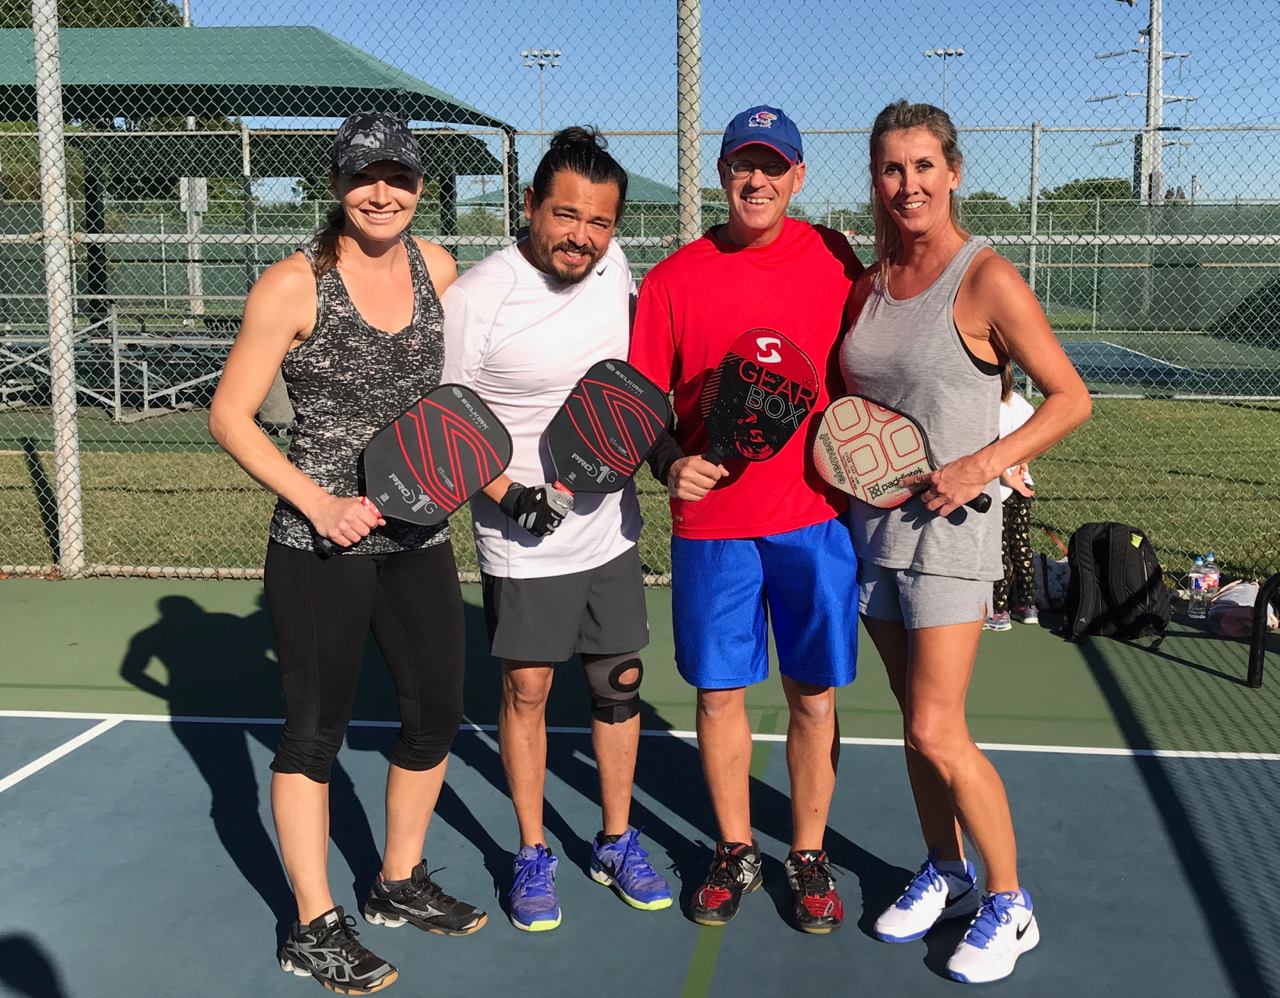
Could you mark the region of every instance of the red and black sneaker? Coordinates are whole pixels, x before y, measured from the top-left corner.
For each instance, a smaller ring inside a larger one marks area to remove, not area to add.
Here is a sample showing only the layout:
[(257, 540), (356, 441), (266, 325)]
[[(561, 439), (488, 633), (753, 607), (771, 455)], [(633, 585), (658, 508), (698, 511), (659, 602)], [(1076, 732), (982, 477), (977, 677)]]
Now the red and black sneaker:
[(794, 916), (797, 927), (807, 933), (826, 934), (839, 927), (843, 920), (843, 904), (835, 888), (833, 875), (828, 857), (824, 850), (791, 851), (783, 864), (794, 901)]
[(697, 924), (716, 926), (727, 924), (737, 913), (743, 895), (759, 888), (762, 884), (761, 857), (756, 843), (718, 842), (707, 878), (695, 895), (691, 904), (690, 915)]

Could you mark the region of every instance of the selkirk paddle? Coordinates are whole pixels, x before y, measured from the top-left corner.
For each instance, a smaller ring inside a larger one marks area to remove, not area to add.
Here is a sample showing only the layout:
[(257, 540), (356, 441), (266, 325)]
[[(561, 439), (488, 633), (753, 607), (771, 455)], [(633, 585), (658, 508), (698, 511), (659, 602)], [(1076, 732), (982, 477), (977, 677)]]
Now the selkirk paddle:
[(642, 464), (671, 417), (667, 395), (627, 362), (610, 358), (596, 363), (583, 375), (547, 427), (547, 446), (556, 471), (555, 487), (570, 493), (609, 493), (621, 490)]
[[(424, 526), (438, 525), (504, 471), (512, 456), (511, 438), (505, 428), (474, 392), (460, 385), (444, 384), (429, 393), (371, 439), (362, 452), (362, 490), (384, 517)], [(332, 554), (336, 547), (325, 538), (317, 538), (316, 548), (323, 555)]]
[[(848, 395), (833, 401), (824, 412), (814, 442), (812, 454), (815, 467), (824, 481), (879, 509), (894, 509), (906, 503), (919, 489), (902, 485), (903, 478), (930, 473), (937, 467), (923, 430), (910, 416), (862, 396)], [(991, 506), (991, 497), (983, 492), (964, 505), (985, 513)]]
[(801, 426), (818, 398), (818, 382), (814, 365), (799, 347), (775, 330), (761, 327), (746, 331), (734, 341), (715, 370), (706, 378), (700, 398), (700, 409), (710, 437), (710, 448), (703, 457), (716, 465), (731, 457), (754, 461), (765, 460), (778, 452)]

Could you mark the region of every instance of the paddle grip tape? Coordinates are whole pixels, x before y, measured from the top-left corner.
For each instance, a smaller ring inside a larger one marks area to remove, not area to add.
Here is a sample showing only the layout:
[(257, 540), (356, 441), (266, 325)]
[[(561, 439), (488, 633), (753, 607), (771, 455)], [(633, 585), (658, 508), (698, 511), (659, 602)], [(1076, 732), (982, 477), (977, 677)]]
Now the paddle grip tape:
[[(621, 723), (637, 715), (640, 709), (639, 689), (643, 675), (643, 667), (636, 651), (612, 655), (581, 654), (591, 698), (593, 718), (607, 724)], [(633, 682), (623, 683), (618, 677), (633, 669), (637, 672)]]

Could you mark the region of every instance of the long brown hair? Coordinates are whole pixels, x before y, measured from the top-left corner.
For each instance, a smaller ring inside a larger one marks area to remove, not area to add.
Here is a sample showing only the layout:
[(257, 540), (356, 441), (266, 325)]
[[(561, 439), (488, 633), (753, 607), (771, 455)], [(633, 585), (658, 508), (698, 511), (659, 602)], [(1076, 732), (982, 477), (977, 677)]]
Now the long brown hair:
[(316, 235), (313, 262), (313, 269), (318, 279), (336, 267), (338, 260), (338, 240), (345, 226), (346, 217), (344, 207), (339, 203), (331, 206), (326, 213), (326, 224)]
[[(897, 255), (901, 247), (901, 236), (897, 226), (880, 200), (875, 188), (876, 155), (879, 142), (889, 132), (914, 128), (924, 128), (937, 138), (948, 166), (958, 174), (963, 167), (963, 156), (959, 148), (956, 128), (945, 111), (930, 104), (911, 104), (903, 99), (885, 107), (875, 118), (869, 141), (871, 185), (871, 209), (874, 222), (875, 242), (882, 285), (887, 286), (889, 264)], [(969, 234), (960, 223), (958, 203), (953, 191), (950, 200), (950, 216), (953, 225), (960, 234), (967, 238)]]

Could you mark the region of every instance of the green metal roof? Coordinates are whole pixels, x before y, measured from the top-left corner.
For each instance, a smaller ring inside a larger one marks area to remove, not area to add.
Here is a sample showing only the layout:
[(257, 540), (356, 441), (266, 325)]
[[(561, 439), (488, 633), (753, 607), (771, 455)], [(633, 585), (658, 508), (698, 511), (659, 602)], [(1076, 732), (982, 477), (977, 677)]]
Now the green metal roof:
[[(115, 178), (200, 176), (215, 177), (240, 177), (242, 170), (241, 135), (224, 133), (154, 134), (128, 132), (82, 135), (68, 133), (67, 144), (83, 152), (86, 171), (106, 180), (110, 189)], [(249, 137), (251, 177), (323, 177), (328, 173), (333, 139), (331, 132), (304, 131), (252, 131)], [(502, 166), (479, 138), (459, 133), (438, 131), (417, 136), (425, 176), (430, 177), (501, 174)]]
[[(60, 31), (64, 115), (71, 120), (173, 116), (342, 117), (361, 109), (388, 110), (411, 120), (508, 128), (503, 122), (329, 34), (312, 27), (201, 27), (193, 28), (65, 28)], [(0, 29), (0, 116), (8, 120), (34, 119), (33, 35), (29, 29)]]
[[(628, 172), (627, 204), (645, 203), (652, 204), (674, 204), (678, 201), (676, 190), (650, 178)], [(499, 189), (458, 201), (460, 205), (501, 207), (504, 203), (503, 192)], [(519, 184), (521, 192), (532, 183), (528, 179)]]

